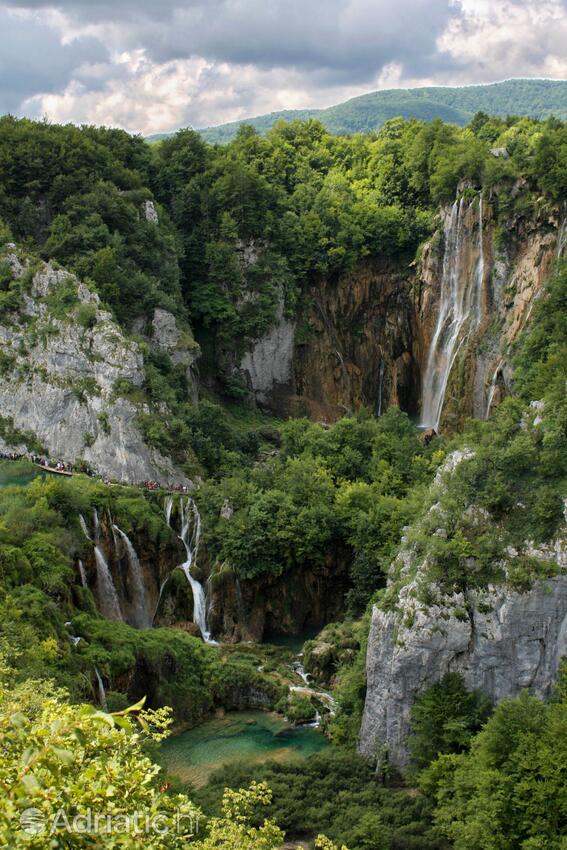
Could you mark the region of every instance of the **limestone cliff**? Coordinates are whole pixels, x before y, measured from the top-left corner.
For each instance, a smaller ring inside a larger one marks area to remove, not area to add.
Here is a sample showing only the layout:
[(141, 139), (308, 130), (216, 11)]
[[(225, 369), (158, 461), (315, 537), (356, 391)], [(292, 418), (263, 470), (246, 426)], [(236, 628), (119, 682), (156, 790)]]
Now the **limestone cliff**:
[(419, 391), (419, 366), (414, 357), (415, 317), (412, 290), (415, 271), (406, 263), (396, 264), (376, 259), (361, 262), (351, 271), (336, 278), (321, 278), (304, 293), (295, 320), (291, 321), (280, 311), (276, 325), (242, 359), (240, 370), (259, 405), (280, 415), (309, 416), (315, 420), (332, 421), (364, 404), (379, 414), (390, 404), (396, 404), (411, 412), (415, 412)]
[[(367, 652), (367, 692), (359, 742), (359, 751), (372, 759), (378, 746), (386, 746), (390, 763), (402, 771), (408, 764), (407, 738), (412, 704), (421, 692), (450, 672), (460, 672), (468, 689), (480, 689), (494, 702), (517, 695), (525, 687), (543, 698), (550, 695), (561, 658), (567, 655), (567, 571), (567, 533), (566, 529), (552, 544), (530, 553), (561, 568), (559, 574), (536, 582), (523, 593), (512, 589), (505, 584), (451, 595), (443, 594), (438, 587), (428, 585), (429, 602), (425, 603), (420, 589), (426, 581), (426, 564), (415, 564), (412, 548), (405, 539), (393, 570), (402, 584), (393, 611), (374, 606)], [(452, 458), (447, 471), (462, 457)]]
[[(411, 414), (420, 414), (423, 424), (453, 430), (469, 415), (484, 419), (512, 386), (512, 348), (553, 268), (555, 259), (565, 248), (565, 222), (561, 210), (535, 202), (524, 185), (519, 183), (511, 193), (518, 206), (507, 212), (499, 192), (484, 193), (477, 187), (461, 185), (455, 203), (440, 210), (438, 226), (432, 238), (421, 248), (418, 263), (405, 256), (394, 260), (369, 257), (341, 276), (317, 279), (304, 291), (293, 321), (280, 310), (273, 327), (250, 348), (237, 369), (258, 406), (280, 415), (306, 415), (316, 420), (331, 421), (364, 405), (379, 414), (394, 403)], [(528, 205), (529, 213), (522, 211), (522, 203)]]
[(136, 423), (137, 413), (144, 408), (141, 390), (145, 380), (143, 351), (139, 344), (127, 338), (108, 312), (103, 309), (96, 294), (71, 274), (43, 262), (33, 266), (10, 244), (0, 258), (4, 267), (10, 269), (19, 301), (1, 317), (0, 334), (2, 381), (0, 385), (0, 409), (2, 417), (11, 420), (16, 429), (33, 433), (53, 458), (73, 463), (83, 461), (96, 471), (112, 479), (133, 483), (149, 479), (172, 483), (186, 482), (186, 478), (171, 462), (145, 443)]

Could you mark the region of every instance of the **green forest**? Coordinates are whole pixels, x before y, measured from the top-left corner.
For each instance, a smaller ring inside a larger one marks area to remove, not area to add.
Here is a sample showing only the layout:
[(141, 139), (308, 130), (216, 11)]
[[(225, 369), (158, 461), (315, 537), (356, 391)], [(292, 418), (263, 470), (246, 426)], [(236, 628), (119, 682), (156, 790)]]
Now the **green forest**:
[[(0, 847), (140, 847), (130, 835), (100, 836), (21, 834), (19, 816), (30, 808), (51, 819), (62, 806), (74, 814), (102, 804), (123, 817), (142, 809), (161, 815), (167, 830), (144, 837), (144, 847), (207, 850), (272, 850), (288, 839), (326, 850), (562, 850), (567, 847), (567, 671), (563, 669), (548, 702), (524, 692), (495, 706), (454, 672), (421, 692), (411, 709), (410, 766), (405, 776), (393, 769), (378, 741), (372, 761), (356, 753), (366, 689), (365, 654), (372, 606), (394, 613), (411, 575), (391, 568), (404, 536), (425, 568), (424, 600), (433, 587), (455, 594), (505, 584), (518, 594), (559, 573), (558, 564), (534, 554), (534, 547), (553, 544), (564, 524), (567, 470), (567, 264), (558, 259), (512, 352), (515, 379), (488, 421), (469, 420), (463, 429), (425, 438), (407, 413), (393, 405), (381, 417), (362, 407), (331, 424), (270, 416), (251, 406), (247, 389), (225, 364), (273, 326), (279, 309), (293, 317), (314, 281), (347, 273), (368, 257), (382, 256), (410, 266), (437, 230), (439, 209), (460, 195), (493, 197), (501, 242), (514, 240), (505, 223), (513, 216), (525, 230), (567, 203), (567, 125), (552, 117), (492, 117), (478, 110), (467, 125), (389, 116), (377, 131), (338, 136), (348, 128), (313, 119), (276, 122), (263, 136), (248, 124), (221, 146), (188, 129), (153, 145), (117, 129), (55, 125), (10, 117), (0, 118), (0, 243), (16, 242), (29, 260), (30, 274), (16, 279), (0, 266), (0, 316), (8, 328), (29, 297), (30, 275), (41, 259), (71, 271), (90, 287), (128, 336), (149, 323), (156, 306), (172, 312), (186, 340), (202, 349), (200, 402), (189, 401), (183, 371), (164, 354), (144, 348), (145, 385), (114, 388), (141, 405), (137, 421), (148, 446), (158, 449), (194, 480), (209, 581), (256, 582), (257, 589), (311, 570), (339, 553), (348, 570), (343, 616), (322, 633), (331, 646), (334, 712), (322, 721), (329, 748), (308, 760), (237, 764), (214, 773), (198, 788), (160, 770), (160, 744), (166, 735), (239, 708), (238, 693), (252, 690), (263, 708), (310, 720), (314, 708), (288, 692), (290, 654), (261, 644), (213, 645), (178, 627), (137, 628), (105, 618), (76, 570), (93, 548), (79, 517), (105, 516), (155, 556), (169, 548), (177, 557), (180, 541), (164, 511), (164, 493), (87, 477), (39, 477), (28, 459), (0, 463), (0, 605)], [(0, 438), (42, 454), (42, 447), (0, 413)], [(61, 287), (49, 308), (64, 319), (76, 306), (73, 294)], [(442, 488), (436, 476), (453, 451), (469, 452)], [(446, 89), (446, 107), (471, 113), (473, 100), (452, 99)], [(111, 684), (101, 705), (93, 672)], [(173, 596), (188, 583), (179, 569), (171, 578)], [(87, 329), (97, 315), (79, 307), (79, 325)], [(317, 656), (317, 639), (305, 644), (305, 663)], [(155, 222), (140, 212), (149, 201), (158, 215)], [(444, 533), (439, 535), (434, 508), (444, 514)], [(0, 377), (11, 365), (0, 347)], [(527, 110), (539, 115), (536, 89)]]

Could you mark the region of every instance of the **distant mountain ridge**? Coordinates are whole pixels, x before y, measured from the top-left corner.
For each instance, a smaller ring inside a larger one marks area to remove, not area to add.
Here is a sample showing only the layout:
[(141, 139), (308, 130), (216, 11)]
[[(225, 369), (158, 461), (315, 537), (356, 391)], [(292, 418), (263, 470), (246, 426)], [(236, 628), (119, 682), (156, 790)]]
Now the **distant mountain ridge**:
[[(567, 80), (514, 79), (496, 83), (458, 87), (426, 87), (407, 89), (394, 89), (372, 92), (324, 109), (283, 110), (198, 130), (205, 140), (212, 143), (224, 143), (233, 139), (242, 123), (251, 125), (263, 134), (279, 120), (318, 118), (332, 134), (340, 135), (377, 130), (388, 119), (399, 116), (430, 121), (438, 118), (461, 126), (469, 122), (477, 110), (500, 116), (521, 115), (542, 119), (553, 115), (563, 120), (567, 119)], [(173, 134), (165, 133), (148, 137), (149, 141), (158, 141)]]

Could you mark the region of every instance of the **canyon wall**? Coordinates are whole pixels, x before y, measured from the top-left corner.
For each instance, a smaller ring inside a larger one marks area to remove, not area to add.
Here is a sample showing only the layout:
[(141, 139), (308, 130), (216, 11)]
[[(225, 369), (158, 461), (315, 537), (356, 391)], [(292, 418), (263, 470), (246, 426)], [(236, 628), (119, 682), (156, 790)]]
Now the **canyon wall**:
[[(305, 290), (293, 320), (280, 311), (276, 325), (245, 354), (238, 370), (256, 403), (263, 409), (281, 416), (307, 416), (317, 421), (331, 422), (363, 405), (380, 415), (390, 405), (397, 405), (428, 427), (456, 430), (467, 416), (486, 418), (511, 387), (513, 347), (556, 260), (565, 247), (565, 218), (559, 209), (533, 207), (528, 214), (502, 212), (498, 193), (484, 194), (470, 186), (461, 186), (456, 202), (440, 210), (438, 229), (422, 248), (417, 262), (408, 257), (394, 261), (367, 259), (336, 278), (320, 278)], [(518, 197), (527, 190), (521, 184), (514, 191)]]

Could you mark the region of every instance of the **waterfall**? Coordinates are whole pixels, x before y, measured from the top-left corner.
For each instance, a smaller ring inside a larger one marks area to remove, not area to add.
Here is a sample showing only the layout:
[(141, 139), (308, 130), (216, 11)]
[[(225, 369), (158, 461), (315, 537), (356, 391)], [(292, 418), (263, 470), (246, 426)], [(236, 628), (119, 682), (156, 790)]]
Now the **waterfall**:
[(97, 682), (97, 686), (99, 701), (102, 707), (106, 712), (108, 707), (107, 705), (106, 694), (104, 686), (98, 669), (95, 665), (94, 669)]
[(445, 224), (445, 249), (443, 263), (440, 298), (437, 321), (431, 344), (429, 349), (423, 383), (421, 426), (438, 430), (449, 376), (460, 348), (469, 333), (479, 326), (482, 316), (481, 303), (484, 274), (483, 213), (482, 195), (479, 202), (478, 242), (478, 257), (473, 275), (466, 274), (466, 251), (470, 248), (466, 236), (466, 206), (463, 198), (455, 202)]
[(121, 530), (115, 523), (112, 527), (113, 532), (119, 536), (125, 545), (129, 564), (129, 573), (131, 577), (133, 586), (133, 597), (134, 625), (138, 628), (150, 628), (152, 624), (152, 618), (149, 614), (149, 607), (142, 569), (140, 562), (134, 547), (126, 533)]
[[(171, 518), (174, 500), (172, 495), (166, 497), (164, 505), (164, 512), (167, 525), (171, 528)], [(168, 575), (162, 582), (159, 589), (158, 597), (152, 617), (152, 625), (157, 614), (164, 589), (171, 575)]]
[(166, 521), (169, 527), (171, 523), (171, 517), (173, 505), (173, 496), (169, 495), (171, 496), (166, 497), (165, 503), (164, 510)]
[(500, 361), (497, 366), (494, 372), (489, 389), (487, 396), (485, 415), (484, 418), (488, 420), (496, 391), (497, 387), (498, 376), (501, 368), (503, 364), (503, 361)]
[(204, 641), (208, 643), (217, 643), (211, 639), (207, 624), (207, 608), (205, 591), (202, 585), (191, 573), (191, 569), (197, 558), (201, 529), (201, 519), (197, 506), (191, 498), (187, 497), (186, 502), (182, 497), (180, 501), (181, 523), (181, 531), (180, 538), (185, 547), (187, 558), (181, 567), (189, 582), (192, 590), (194, 603), (193, 620), (198, 626)]
[(94, 550), (97, 573), (97, 594), (99, 602), (99, 607), (104, 616), (113, 620), (123, 620), (123, 618), (117, 593), (108, 564), (102, 551), (98, 545), (95, 545)]
[(91, 537), (89, 533), (87, 525), (83, 515), (81, 513), (79, 516), (79, 522), (81, 526), (83, 532), (86, 538), (91, 542), (93, 542)]
[(379, 370), (378, 385), (376, 407), (376, 416), (379, 417), (382, 415), (383, 399), (384, 373), (384, 359), (382, 355), (380, 362)]
[(78, 564), (79, 568), (79, 572), (82, 584), (85, 589), (88, 588), (88, 584), (85, 569), (82, 560), (79, 559)]
[[(100, 539), (100, 525), (96, 507), (93, 512), (95, 534), (94, 541), (94, 551), (97, 576), (97, 584), (96, 588), (100, 611), (106, 617), (113, 620), (123, 620), (117, 593), (107, 561), (99, 545)], [(79, 521), (85, 537), (93, 544), (93, 540), (89, 533), (86, 522), (82, 514), (79, 514)], [(83, 585), (87, 587), (85, 571), (81, 561), (78, 562)]]
[(93, 508), (94, 533), (94, 540), (97, 545), (100, 541), (101, 532), (100, 531), (100, 524), (97, 509)]

